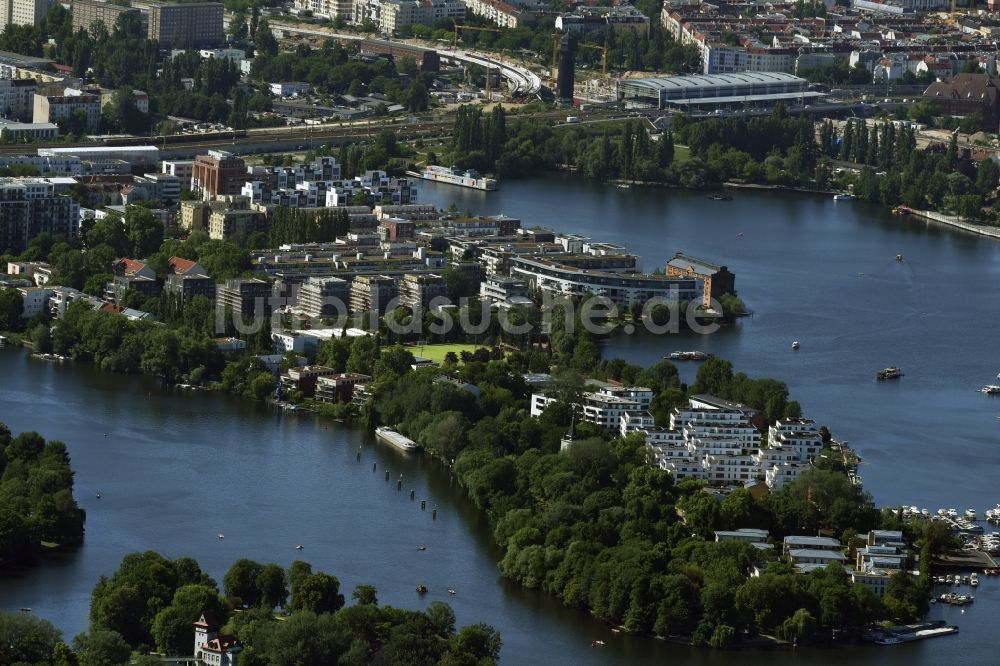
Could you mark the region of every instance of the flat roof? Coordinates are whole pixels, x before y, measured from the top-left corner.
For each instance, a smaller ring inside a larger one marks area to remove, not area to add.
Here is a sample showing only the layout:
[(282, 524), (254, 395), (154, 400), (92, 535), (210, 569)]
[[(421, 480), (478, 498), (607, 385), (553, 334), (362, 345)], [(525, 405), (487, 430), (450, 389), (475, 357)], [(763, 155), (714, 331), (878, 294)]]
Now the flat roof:
[(621, 86), (637, 85), (664, 90), (685, 88), (690, 89), (752, 84), (799, 83), (806, 84), (808, 80), (787, 73), (779, 72), (748, 72), (736, 74), (728, 74), (638, 78), (621, 81)]
[(735, 101), (751, 102), (758, 101), (775, 101), (789, 99), (809, 98), (811, 99), (824, 96), (826, 93), (814, 91), (802, 91), (798, 92), (749, 95), (737, 95), (702, 98), (669, 100), (663, 100), (667, 104), (673, 104), (687, 106), (694, 106), (704, 104), (714, 104), (725, 103)]

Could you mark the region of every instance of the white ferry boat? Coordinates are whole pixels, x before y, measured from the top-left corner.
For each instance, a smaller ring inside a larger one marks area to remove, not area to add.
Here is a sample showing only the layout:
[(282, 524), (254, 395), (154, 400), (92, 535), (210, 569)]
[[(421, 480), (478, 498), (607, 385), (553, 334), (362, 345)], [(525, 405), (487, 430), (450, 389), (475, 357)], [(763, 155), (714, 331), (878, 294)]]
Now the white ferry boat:
[(455, 167), (446, 167), (434, 165), (429, 165), (419, 172), (408, 172), (408, 174), (427, 180), (487, 191), (497, 190), (497, 180), (483, 176), (474, 170), (462, 170)]
[(833, 201), (852, 201), (856, 198), (853, 194), (847, 193), (840, 193), (833, 195)]
[(394, 429), (383, 426), (376, 428), (375, 433), (378, 440), (388, 444), (404, 452), (414, 452), (419, 451), (421, 447), (417, 443), (394, 430)]

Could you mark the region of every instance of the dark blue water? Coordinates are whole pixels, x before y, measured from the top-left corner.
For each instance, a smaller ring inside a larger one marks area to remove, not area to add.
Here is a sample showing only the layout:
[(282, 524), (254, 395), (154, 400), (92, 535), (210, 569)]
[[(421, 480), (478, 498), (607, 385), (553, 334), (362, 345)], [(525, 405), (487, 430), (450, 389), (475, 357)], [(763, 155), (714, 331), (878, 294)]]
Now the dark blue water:
[[(362, 582), (376, 585), (381, 602), (416, 608), (440, 598), (454, 605), (460, 623), (486, 621), (503, 632), (503, 662), (562, 664), (724, 663), (868, 664), (996, 664), (991, 642), (1000, 605), (1000, 582), (986, 577), (966, 610), (935, 607), (932, 613), (960, 624), (959, 636), (888, 648), (738, 654), (683, 648), (648, 639), (617, 637), (585, 615), (561, 608), (544, 594), (517, 589), (498, 578), (488, 527), (439, 465), (372, 444), (363, 433), (301, 415), (282, 416), (231, 397), (160, 390), (156, 382), (31, 361), (19, 349), (0, 351), (0, 422), (67, 441), (77, 473), (77, 496), (88, 511), (86, 545), (13, 579), (0, 580), (0, 608), (30, 607), (72, 635), (86, 628), (90, 592), (99, 574), (110, 574), (127, 551), (155, 549), (169, 556), (192, 555), (219, 580), (233, 560), (244, 556), (286, 565), (299, 557), (338, 575), (346, 592)], [(674, 349), (703, 349), (733, 360), (738, 371), (785, 380), (808, 416), (826, 424), (861, 453), (865, 485), (880, 503), (986, 509), (1000, 500), (995, 480), (1000, 466), (1000, 402), (974, 392), (998, 373), (998, 244), (861, 206), (808, 197), (739, 193), (731, 203), (673, 191), (593, 187), (560, 177), (514, 184), (490, 194), (425, 183), (423, 201), (521, 217), (526, 225), (544, 225), (626, 245), (644, 257), (646, 270), (664, 264), (678, 249), (726, 265), (737, 274), (737, 288), (755, 315), (711, 336), (619, 336), (606, 343), (605, 354), (648, 365)], [(874, 371), (895, 363), (907, 373), (900, 382), (875, 383)], [(409, 489), (440, 507), (437, 522), (408, 499)], [(382, 479), (385, 466), (405, 476), (403, 493)], [(421, 581), (431, 589), (422, 599), (413, 590)], [(603, 650), (589, 647), (596, 637), (608, 641)], [(685, 377), (693, 377), (694, 364), (680, 366)]]

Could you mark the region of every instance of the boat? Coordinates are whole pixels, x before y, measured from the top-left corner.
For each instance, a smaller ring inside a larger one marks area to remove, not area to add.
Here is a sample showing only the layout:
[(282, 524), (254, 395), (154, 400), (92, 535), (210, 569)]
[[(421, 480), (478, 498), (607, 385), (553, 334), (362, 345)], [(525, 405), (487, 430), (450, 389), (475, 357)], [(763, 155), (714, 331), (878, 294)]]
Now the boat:
[(100, 492), (97, 492), (96, 494), (96, 498), (99, 499), (101, 499), (102, 495)]
[(225, 537), (223, 533), (219, 533), (217, 536), (217, 537), (219, 540), (223, 540)]
[(978, 578), (978, 574), (973, 572), (970, 576), (970, 580), (969, 584), (974, 587), (978, 586), (979, 584)]
[(305, 547), (301, 544), (297, 544), (295, 547), (296, 550), (301, 550)]
[(422, 545), (417, 548), (420, 551), (426, 551), (426, 546)]
[(732, 201), (732, 197), (727, 195), (721, 194), (715, 193), (717, 194), (712, 194), (707, 196), (708, 199), (714, 201)]
[(891, 366), (877, 372), (876, 376), (877, 380), (881, 381), (891, 379), (896, 379), (902, 377), (903, 373), (899, 367)]
[(376, 428), (375, 432), (377, 439), (394, 447), (403, 452), (414, 452), (419, 451), (421, 447), (417, 443), (401, 434), (391, 428), (384, 426)]
[(967, 519), (973, 521), (977, 520), (977, 512), (974, 508), (970, 508), (965, 511), (965, 515)]
[(421, 179), (486, 191), (492, 191), (497, 189), (497, 180), (483, 176), (473, 169), (463, 170), (456, 167), (447, 167), (435, 165), (428, 165), (421, 171), (408, 171), (407, 174)]
[(684, 360), (701, 361), (705, 360), (710, 356), (706, 352), (697, 351), (674, 351), (669, 354), (669, 358), (672, 360)]
[(591, 646), (594, 647), (602, 647), (605, 645), (605, 641), (599, 639), (597, 640), (592, 641)]
[(21, 612), (26, 612), (24, 613), (30, 612), (33, 610), (29, 607), (22, 607), (18, 609)]
[(1, 349), (5, 346), (7, 339), (5, 336), (0, 336), (0, 349)]
[(447, 592), (449, 595), (453, 595), (457, 594), (457, 591), (453, 588), (449, 588), (448, 587)]
[(903, 257), (902, 254), (897, 254), (896, 256), (895, 254), (895, 259), (897, 262), (901, 262), (903, 261)]
[(422, 595), (427, 593), (428, 589), (424, 584), (420, 584), (414, 589), (417, 593)]
[(620, 189), (630, 189), (631, 185), (623, 183), (620, 183), (615, 186), (619, 188)]
[(995, 395), (1000, 394), (1000, 385), (987, 385), (978, 390), (981, 392), (988, 395)]
[(850, 201), (855, 199), (855, 195), (848, 193), (840, 193), (833, 195), (833, 201)]
[(798, 350), (800, 347), (800, 343), (797, 341), (793, 341), (791, 345), (792, 350)]

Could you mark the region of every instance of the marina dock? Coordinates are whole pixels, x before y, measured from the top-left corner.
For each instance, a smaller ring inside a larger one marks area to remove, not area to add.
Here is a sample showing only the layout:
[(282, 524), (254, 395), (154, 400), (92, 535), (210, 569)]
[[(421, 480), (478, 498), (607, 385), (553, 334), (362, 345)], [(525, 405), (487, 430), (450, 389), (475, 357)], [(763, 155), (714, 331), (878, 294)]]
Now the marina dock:
[(879, 645), (892, 645), (956, 634), (960, 631), (957, 626), (948, 626), (941, 620), (893, 627), (883, 630), (874, 636), (873, 641)]

